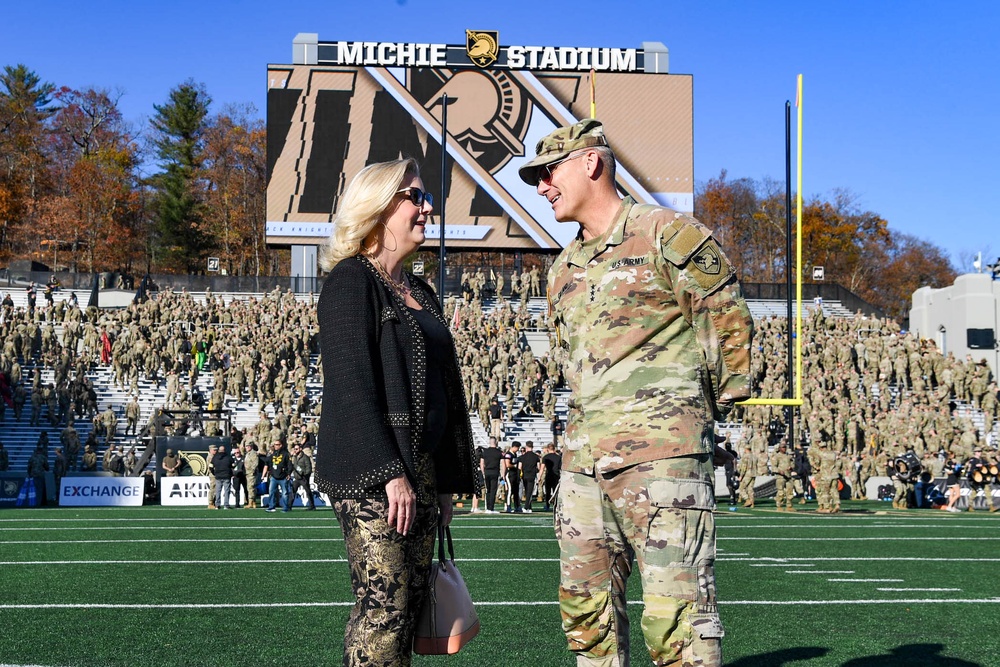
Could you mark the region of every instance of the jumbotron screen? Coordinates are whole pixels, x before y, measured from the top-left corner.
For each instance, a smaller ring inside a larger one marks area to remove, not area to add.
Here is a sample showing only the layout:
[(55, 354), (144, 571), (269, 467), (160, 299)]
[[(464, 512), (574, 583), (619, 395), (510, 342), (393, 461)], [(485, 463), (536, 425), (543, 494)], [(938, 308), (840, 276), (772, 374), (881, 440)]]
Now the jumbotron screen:
[[(517, 176), (517, 168), (534, 154), (537, 141), (557, 127), (591, 116), (592, 100), (618, 161), (618, 188), (641, 202), (657, 202), (688, 213), (693, 209), (693, 115), (692, 76), (638, 72), (636, 50), (495, 46), (490, 63), (489, 42), (475, 41), (473, 31), (464, 47), (360, 42), (321, 42), (315, 65), (269, 65), (267, 109), (267, 242), (280, 245), (317, 245), (327, 238), (349, 179), (369, 163), (407, 157), (417, 159), (426, 189), (435, 196), (435, 219), (441, 208), (441, 128), (443, 100), (447, 94), (448, 170), (445, 235), (448, 248), (472, 250), (559, 250), (576, 234), (576, 226), (554, 222), (549, 204)], [(428, 238), (441, 238), (437, 219), (427, 227)]]

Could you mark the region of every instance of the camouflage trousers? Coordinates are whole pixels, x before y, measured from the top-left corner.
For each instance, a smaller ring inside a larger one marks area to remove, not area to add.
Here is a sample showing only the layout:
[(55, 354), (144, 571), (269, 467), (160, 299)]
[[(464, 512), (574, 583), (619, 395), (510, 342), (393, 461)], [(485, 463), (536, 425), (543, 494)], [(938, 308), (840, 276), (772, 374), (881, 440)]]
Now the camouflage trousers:
[[(438, 506), (417, 503), (415, 520), (408, 534), (402, 537), (388, 522), (388, 501), (379, 498), (334, 500), (333, 507), (344, 535), (353, 591), (356, 599), (345, 629), (343, 666), (348, 667), (408, 667), (411, 663), (413, 634), (426, 594), (438, 521)], [(427, 497), (436, 500), (433, 465), (427, 455), (418, 470)]]
[(790, 479), (781, 475), (775, 475), (776, 491), (775, 499), (776, 505), (779, 509), (784, 506), (791, 507), (794, 496), (794, 491)]
[(746, 475), (741, 478), (739, 488), (739, 496), (746, 502), (753, 502), (755, 499), (755, 490), (756, 476)]
[(908, 503), (908, 491), (907, 484), (900, 480), (894, 477), (892, 481), (894, 488), (894, 495), (893, 502), (894, 506), (898, 505), (905, 508)]
[(259, 474), (255, 473), (247, 473), (247, 479), (246, 483), (247, 489), (247, 503), (256, 502), (259, 498), (257, 487), (260, 481)]
[(819, 508), (824, 509), (832, 509), (840, 507), (839, 484), (839, 479), (835, 477), (834, 478), (822, 477), (817, 476), (816, 481), (816, 495)]
[(561, 553), (560, 610), (569, 650), (576, 653), (578, 666), (627, 667), (629, 663), (629, 627), (625, 595), (634, 557), (642, 580), (644, 610), (640, 625), (654, 665), (676, 667), (721, 666), (721, 639), (724, 634), (716, 606), (714, 566), (716, 538), (714, 515), (714, 471), (709, 455), (665, 459), (633, 466), (605, 477), (562, 471), (554, 520)]

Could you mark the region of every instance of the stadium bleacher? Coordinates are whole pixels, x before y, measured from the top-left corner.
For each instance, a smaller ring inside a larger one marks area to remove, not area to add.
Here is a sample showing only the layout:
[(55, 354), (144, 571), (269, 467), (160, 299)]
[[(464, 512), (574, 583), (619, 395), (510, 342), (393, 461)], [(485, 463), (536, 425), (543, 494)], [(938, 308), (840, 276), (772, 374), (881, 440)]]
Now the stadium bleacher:
[[(54, 448), (59, 442), (60, 427), (49, 427), (43, 407), (43, 425), (29, 427), (30, 399), (21, 421), (16, 423), (10, 410), (0, 428), (0, 438), (8, 450), (12, 470), (24, 470), (42, 431), (47, 431), (50, 443), (50, 457), (54, 457)], [(146, 447), (133, 436), (125, 436), (124, 406), (130, 398), (130, 391), (115, 386), (112, 367), (98, 365), (87, 374), (97, 393), (99, 413), (111, 406), (120, 419), (115, 444), (127, 449), (134, 445), (140, 453)], [(522, 415), (523, 397), (515, 397), (513, 406), (504, 406), (508, 420), (504, 425), (506, 440), (533, 441), (540, 447), (552, 440), (551, 423), (539, 415)], [(165, 382), (150, 382), (140, 376), (138, 398), (141, 409), (140, 425), (146, 424), (154, 410), (167, 402)], [(256, 402), (238, 402), (228, 396), (224, 408), (230, 410), (233, 428), (250, 429), (260, 418), (261, 405)], [(779, 300), (749, 300), (748, 305), (755, 320), (785, 316), (786, 303)], [(539, 357), (548, 353), (549, 343), (548, 331), (543, 330), (527, 330), (521, 333), (534, 354)], [(313, 354), (306, 390), (314, 403), (322, 399), (322, 388), (315, 370), (317, 359)], [(958, 402), (958, 418), (969, 418), (981, 430), (986, 426), (982, 412), (970, 405)], [(212, 295), (226, 303), (264, 298), (265, 293), (219, 293)], [(855, 316), (838, 302), (823, 302), (824, 314), (828, 317), (851, 317)], [(476, 445), (487, 444), (487, 430), (476, 414), (470, 414)], [(565, 421), (568, 390), (561, 389), (554, 392), (556, 400), (556, 415)], [(543, 315), (548, 309), (545, 298), (532, 298), (526, 303), (531, 316)], [(27, 297), (23, 288), (8, 288), (5, 292), (10, 294), (16, 307), (27, 307)], [(739, 423), (719, 424), (719, 433), (731, 435), (733, 442), (738, 440), (742, 427)], [(196, 384), (206, 397), (212, 390), (212, 375), (202, 372)], [(74, 424), (83, 442), (93, 426), (89, 419), (76, 419)], [(315, 304), (316, 294), (296, 294), (296, 300), (303, 303)], [(54, 374), (52, 368), (42, 368), (42, 383), (53, 382)], [(495, 299), (489, 298), (483, 304), (484, 312), (488, 313), (498, 306)], [(1000, 441), (998, 424), (987, 438), (993, 443)], [(204, 293), (190, 293), (195, 302), (204, 303), (208, 296)], [(24, 366), (24, 376), (29, 378), (34, 366), (30, 363)], [(62, 324), (55, 324), (56, 334), (62, 338)], [(58, 292), (57, 299), (68, 299), (68, 292)], [(90, 295), (77, 293), (77, 297), (84, 303)], [(187, 384), (187, 373), (182, 373), (180, 380), (182, 384)], [(268, 405), (265, 410), (270, 418), (274, 416), (272, 408)], [(514, 310), (520, 309), (520, 301), (510, 303)]]

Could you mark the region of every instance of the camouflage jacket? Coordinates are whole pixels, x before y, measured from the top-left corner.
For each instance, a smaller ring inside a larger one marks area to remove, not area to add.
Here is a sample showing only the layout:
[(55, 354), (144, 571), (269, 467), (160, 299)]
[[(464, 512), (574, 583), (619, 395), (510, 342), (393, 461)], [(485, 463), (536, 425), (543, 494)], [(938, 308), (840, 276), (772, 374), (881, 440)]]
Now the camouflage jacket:
[(789, 454), (776, 451), (771, 458), (771, 469), (774, 475), (780, 476), (787, 479), (791, 478), (794, 467), (794, 463), (793, 458)]
[(567, 246), (551, 268), (548, 281), (551, 315), (565, 331), (569, 349), (565, 378), (571, 390), (563, 469), (576, 472), (609, 472), (643, 462), (712, 451), (714, 421), (726, 416), (734, 402), (749, 396), (750, 343), (753, 324), (734, 271), (708, 230), (694, 219), (664, 208), (637, 204), (626, 197), (616, 219), (602, 237), (584, 241), (579, 237)]

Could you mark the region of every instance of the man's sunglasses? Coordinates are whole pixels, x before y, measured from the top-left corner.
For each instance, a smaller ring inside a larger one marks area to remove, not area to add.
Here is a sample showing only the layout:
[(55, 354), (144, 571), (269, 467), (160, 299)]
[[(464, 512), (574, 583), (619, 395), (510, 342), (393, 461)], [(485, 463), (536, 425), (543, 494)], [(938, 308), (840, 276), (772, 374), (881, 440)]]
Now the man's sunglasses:
[(537, 181), (546, 183), (547, 185), (551, 181), (553, 173), (557, 167), (563, 163), (583, 156), (587, 154), (586, 152), (581, 152), (574, 155), (569, 156), (548, 164), (540, 166), (537, 171)]
[(397, 194), (407, 193), (407, 196), (413, 205), (419, 208), (426, 202), (428, 206), (433, 206), (433, 195), (418, 188), (414, 187), (409, 187), (397, 191)]

